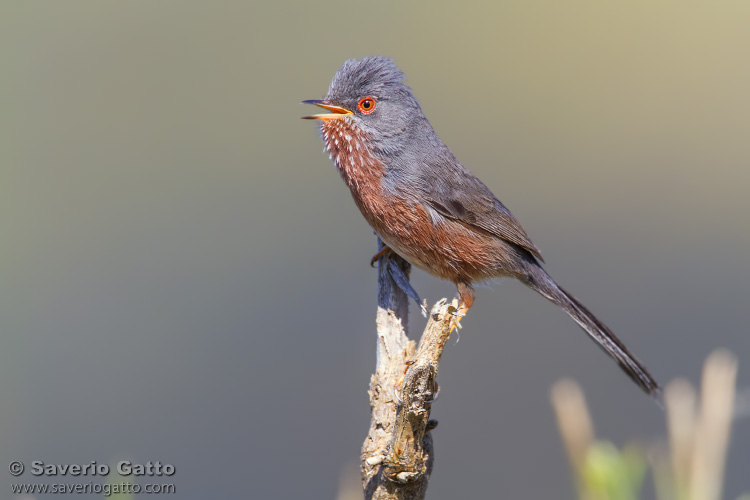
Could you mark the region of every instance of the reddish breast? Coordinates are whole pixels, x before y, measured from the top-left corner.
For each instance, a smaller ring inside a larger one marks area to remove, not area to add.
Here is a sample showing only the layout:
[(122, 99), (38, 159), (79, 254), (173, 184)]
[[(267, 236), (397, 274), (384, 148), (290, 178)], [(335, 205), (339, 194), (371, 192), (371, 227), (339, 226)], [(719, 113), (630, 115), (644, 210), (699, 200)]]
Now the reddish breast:
[(492, 239), (483, 234), (477, 233), (456, 222), (441, 218), (436, 224), (420, 203), (412, 203), (383, 189), (382, 179), (386, 172), (385, 166), (371, 154), (366, 144), (370, 137), (352, 125), (348, 116), (340, 119), (324, 121), (321, 125), (325, 145), (340, 174), (350, 190), (355, 202), (368, 223), (389, 246), (413, 264), (431, 273), (452, 281), (459, 279), (482, 279), (482, 269), (486, 269), (494, 247)]
[(380, 191), (381, 180), (385, 172), (384, 165), (373, 157), (366, 146), (369, 137), (359, 129), (353, 126), (349, 117), (322, 121), (321, 128), (326, 148), (339, 171), (343, 179), (350, 189), (358, 205), (362, 200), (375, 195), (375, 190)]

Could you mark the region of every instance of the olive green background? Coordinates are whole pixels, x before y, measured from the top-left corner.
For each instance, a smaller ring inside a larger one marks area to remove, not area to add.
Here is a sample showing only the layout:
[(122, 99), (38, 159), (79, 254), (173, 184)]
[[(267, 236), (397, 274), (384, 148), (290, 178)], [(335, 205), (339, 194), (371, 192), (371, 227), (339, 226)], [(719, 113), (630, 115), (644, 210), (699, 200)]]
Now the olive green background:
[[(739, 385), (748, 386), (750, 251), (750, 4), (743, 1), (665, 1), (335, 2), (61, 1), (4, 1), (0, 9), (0, 461), (71, 463), (162, 460), (176, 466), (177, 498), (335, 498), (342, 468), (355, 461), (368, 424), (367, 383), (375, 362), (375, 272), (367, 265), (376, 241), (322, 149), (316, 126), (298, 117), (311, 111), (297, 102), (322, 96), (339, 64), (349, 57), (380, 54), (394, 56), (439, 135), (520, 219), (547, 260), (547, 270), (611, 326), (664, 383), (680, 375), (697, 382), (704, 357), (719, 345), (740, 357)], [(664, 435), (664, 416), (564, 314), (516, 282), (502, 282), (480, 290), (459, 342), (446, 350), (440, 370), (441, 399), (434, 407), (436, 460), (428, 498), (573, 498), (574, 489), (548, 400), (549, 386), (565, 375), (584, 385), (599, 434), (617, 443)], [(750, 420), (741, 418), (735, 426), (727, 471), (727, 499), (749, 489)], [(412, 283), (429, 302), (454, 294), (454, 287), (416, 271)], [(0, 497), (9, 498), (11, 476), (0, 472)], [(411, 321), (419, 331), (425, 321), (413, 311)]]

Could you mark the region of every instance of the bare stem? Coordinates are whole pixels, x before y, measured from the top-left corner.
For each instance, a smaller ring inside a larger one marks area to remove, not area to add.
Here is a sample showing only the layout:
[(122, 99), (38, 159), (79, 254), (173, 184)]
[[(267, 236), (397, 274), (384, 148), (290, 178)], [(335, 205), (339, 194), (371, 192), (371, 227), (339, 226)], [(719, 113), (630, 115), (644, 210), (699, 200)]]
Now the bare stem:
[[(437, 392), (438, 363), (451, 330), (456, 304), (447, 304), (443, 298), (432, 310), (418, 348), (407, 336), (408, 298), (391, 277), (386, 255), (379, 260), (377, 328), (377, 360), (375, 373), (371, 377), (369, 392), (371, 411), (370, 429), (362, 447), (362, 476), (366, 499), (422, 500), (425, 496), (434, 458), (431, 431), (438, 423), (429, 419), (431, 405)], [(392, 257), (408, 278), (410, 265), (398, 257)]]

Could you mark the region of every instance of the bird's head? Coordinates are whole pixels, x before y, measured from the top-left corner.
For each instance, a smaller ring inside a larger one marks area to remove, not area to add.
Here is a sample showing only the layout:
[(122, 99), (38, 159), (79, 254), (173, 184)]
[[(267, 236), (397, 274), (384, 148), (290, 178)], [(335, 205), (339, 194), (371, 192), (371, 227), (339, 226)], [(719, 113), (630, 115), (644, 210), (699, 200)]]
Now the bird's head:
[(426, 122), (419, 103), (413, 95), (411, 90), (404, 82), (404, 75), (390, 58), (379, 56), (347, 60), (335, 74), (325, 97), (321, 100), (309, 100), (302, 103), (316, 105), (331, 112), (302, 117), (306, 119), (321, 120), (323, 128), (344, 125), (354, 128), (369, 137), (375, 150), (385, 151), (399, 149), (399, 146), (408, 140), (407, 132), (414, 129), (414, 124), (421, 121)]

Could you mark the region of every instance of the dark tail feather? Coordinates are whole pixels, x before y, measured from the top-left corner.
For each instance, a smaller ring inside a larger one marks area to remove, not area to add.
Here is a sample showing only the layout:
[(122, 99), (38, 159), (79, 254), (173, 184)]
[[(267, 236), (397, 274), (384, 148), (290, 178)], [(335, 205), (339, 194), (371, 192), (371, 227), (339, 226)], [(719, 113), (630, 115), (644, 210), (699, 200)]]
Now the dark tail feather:
[(526, 284), (566, 311), (609, 356), (616, 360), (625, 373), (645, 392), (657, 400), (661, 400), (661, 388), (645, 367), (641, 364), (622, 342), (592, 313), (574, 297), (563, 289), (540, 267), (536, 267), (532, 273), (526, 277)]

